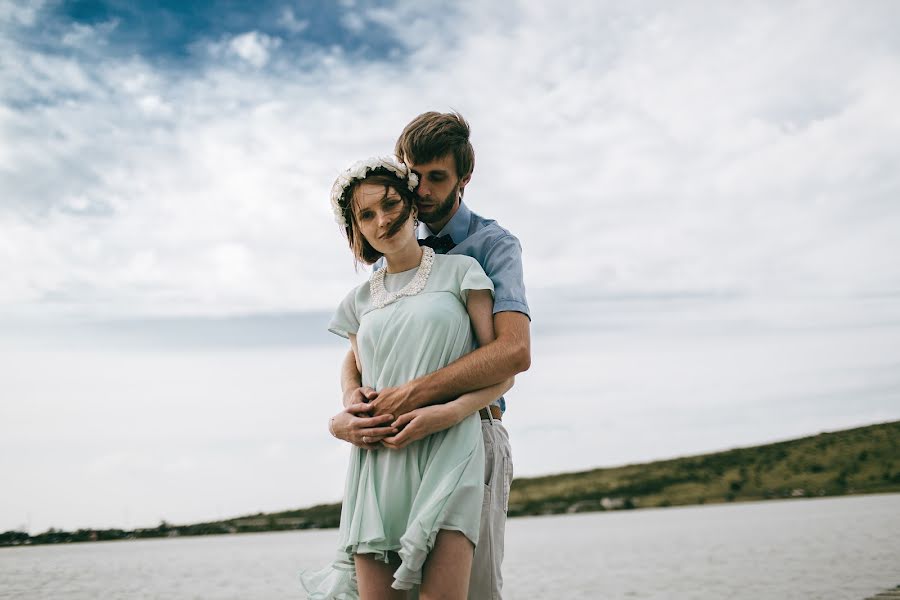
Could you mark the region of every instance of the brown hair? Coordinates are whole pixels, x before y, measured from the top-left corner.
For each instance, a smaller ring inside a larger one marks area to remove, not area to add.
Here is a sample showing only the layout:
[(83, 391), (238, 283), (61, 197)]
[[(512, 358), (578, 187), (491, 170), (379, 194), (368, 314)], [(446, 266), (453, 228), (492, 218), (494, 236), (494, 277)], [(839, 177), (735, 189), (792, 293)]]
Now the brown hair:
[(371, 265), (384, 255), (374, 249), (359, 231), (353, 201), (355, 193), (361, 183), (368, 183), (383, 186), (387, 195), (389, 187), (398, 192), (402, 202), (402, 210), (400, 215), (388, 230), (387, 234), (391, 236), (397, 233), (408, 220), (416, 201), (416, 194), (409, 189), (405, 180), (401, 179), (386, 168), (381, 167), (367, 174), (366, 178), (354, 180), (345, 190), (339, 203), (342, 209), (344, 219), (347, 224), (345, 228), (345, 234), (356, 261)]
[(469, 140), (470, 132), (470, 125), (458, 112), (440, 113), (431, 111), (421, 114), (405, 127), (395, 145), (395, 154), (407, 164), (426, 163), (441, 158), (450, 152), (454, 156), (457, 176), (461, 179), (472, 173), (474, 169), (474, 150)]

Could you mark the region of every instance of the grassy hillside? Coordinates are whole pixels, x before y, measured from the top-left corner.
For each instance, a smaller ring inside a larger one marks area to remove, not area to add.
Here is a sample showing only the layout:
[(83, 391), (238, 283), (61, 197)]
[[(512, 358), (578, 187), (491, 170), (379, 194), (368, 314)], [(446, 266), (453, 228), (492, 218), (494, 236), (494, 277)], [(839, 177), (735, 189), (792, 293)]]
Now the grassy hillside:
[(510, 516), (601, 510), (605, 509), (680, 505), (807, 496), (823, 496), (900, 491), (900, 421), (835, 432), (783, 442), (657, 462), (532, 478), (520, 478), (513, 481), (509, 506)]

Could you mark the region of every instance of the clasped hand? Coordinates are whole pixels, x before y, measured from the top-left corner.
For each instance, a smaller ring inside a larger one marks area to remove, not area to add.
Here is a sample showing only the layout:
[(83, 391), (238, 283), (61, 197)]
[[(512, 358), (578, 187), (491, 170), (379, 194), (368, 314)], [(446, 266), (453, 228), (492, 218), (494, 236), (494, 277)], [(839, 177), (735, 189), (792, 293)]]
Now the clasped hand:
[(395, 419), (392, 414), (383, 414), (371, 416), (375, 407), (371, 404), (380, 395), (371, 388), (362, 387), (352, 391), (347, 401), (349, 405), (331, 419), (331, 430), (335, 436), (358, 447), (369, 450), (384, 447), (392, 449), (400, 449), (415, 441), (454, 425), (459, 420), (450, 408), (444, 405), (427, 406), (404, 413)]

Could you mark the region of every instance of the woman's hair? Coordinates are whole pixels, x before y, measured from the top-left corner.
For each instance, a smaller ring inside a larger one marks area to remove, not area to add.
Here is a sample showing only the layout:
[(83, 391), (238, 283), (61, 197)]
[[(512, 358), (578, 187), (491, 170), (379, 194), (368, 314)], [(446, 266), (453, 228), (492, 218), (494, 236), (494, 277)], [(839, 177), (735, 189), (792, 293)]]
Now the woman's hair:
[(359, 231), (356, 215), (354, 196), (360, 185), (364, 183), (379, 185), (384, 187), (386, 196), (389, 188), (397, 192), (401, 198), (402, 204), (400, 215), (390, 226), (387, 233), (391, 236), (397, 233), (405, 224), (408, 220), (416, 201), (416, 193), (410, 190), (406, 180), (402, 179), (386, 168), (377, 168), (362, 179), (354, 180), (345, 190), (339, 202), (345, 223), (345, 234), (356, 261), (371, 265), (381, 258), (382, 254), (373, 248)]

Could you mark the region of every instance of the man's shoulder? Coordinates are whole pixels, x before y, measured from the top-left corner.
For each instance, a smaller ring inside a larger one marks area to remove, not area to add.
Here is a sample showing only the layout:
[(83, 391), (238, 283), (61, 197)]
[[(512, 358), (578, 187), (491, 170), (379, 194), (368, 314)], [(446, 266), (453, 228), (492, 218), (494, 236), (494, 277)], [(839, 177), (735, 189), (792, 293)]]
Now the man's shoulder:
[(486, 218), (472, 211), (472, 226), (470, 230), (470, 234), (465, 241), (476, 241), (480, 239), (494, 242), (505, 240), (510, 242), (519, 243), (518, 239), (514, 234), (504, 227), (499, 224), (495, 219)]

